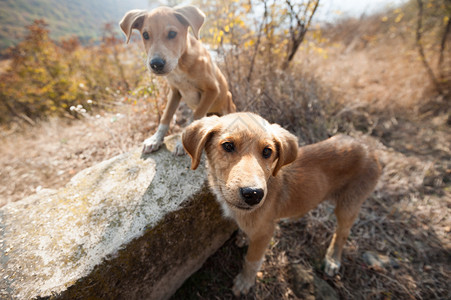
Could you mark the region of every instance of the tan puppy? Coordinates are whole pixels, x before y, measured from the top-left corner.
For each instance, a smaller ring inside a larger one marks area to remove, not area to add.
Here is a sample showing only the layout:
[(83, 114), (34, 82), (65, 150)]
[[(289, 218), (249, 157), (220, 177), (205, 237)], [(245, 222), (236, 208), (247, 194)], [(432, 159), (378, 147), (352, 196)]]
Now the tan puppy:
[(186, 151), (192, 158), (192, 169), (196, 169), (200, 161), (202, 150), (206, 152), (209, 182), (226, 216), (234, 219), (249, 239), (249, 245), (242, 272), (235, 278), (233, 290), (235, 295), (246, 294), (254, 284), (256, 274), (262, 263), (265, 251), (272, 237), (277, 219), (301, 217), (327, 198), (336, 202), (335, 212), (338, 226), (326, 254), (325, 261), (325, 272), (332, 277), (339, 271), (342, 251), (351, 227), (359, 212), (361, 205), (373, 190), (380, 174), (380, 166), (376, 157), (369, 149), (351, 137), (339, 135), (319, 143), (298, 148), (296, 137), (276, 124), (271, 124), (257, 115), (250, 113), (236, 113), (221, 117), (207, 117), (194, 122), (184, 130), (182, 140)]
[[(199, 9), (193, 6), (174, 7), (159, 7), (149, 12), (142, 10), (133, 10), (128, 12), (120, 22), (120, 26), (127, 38), (128, 43), (133, 29), (137, 29), (141, 34), (142, 39), (147, 56), (146, 64), (150, 72), (166, 77), (170, 87), (170, 92), (167, 104), (156, 133), (144, 141), (143, 153), (148, 153), (158, 150), (163, 143), (163, 139), (168, 130), (170, 122), (182, 98), (193, 111), (194, 120), (199, 119), (210, 113), (222, 115), (236, 111), (227, 83), (222, 73), (212, 60), (208, 52), (197, 39), (198, 39), (200, 29), (203, 24), (205, 16)], [(174, 153), (180, 155), (184, 154), (183, 145), (179, 142)], [(192, 28), (194, 36), (188, 34), (188, 27)]]

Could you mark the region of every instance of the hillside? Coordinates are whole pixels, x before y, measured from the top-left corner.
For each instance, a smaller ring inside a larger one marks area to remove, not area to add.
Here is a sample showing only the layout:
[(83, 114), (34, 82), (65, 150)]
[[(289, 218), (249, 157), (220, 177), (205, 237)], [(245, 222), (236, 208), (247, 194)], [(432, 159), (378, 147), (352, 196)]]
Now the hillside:
[(126, 1), (114, 0), (98, 0), (94, 1), (78, 0), (67, 1), (49, 0), (2, 0), (0, 3), (0, 50), (17, 43), (23, 36), (25, 32), (24, 26), (30, 24), (36, 19), (44, 19), (48, 23), (52, 38), (56, 39), (77, 35), (83, 42), (101, 36), (103, 24), (111, 22), (117, 23), (126, 11), (137, 8), (147, 8), (151, 1), (145, 0), (130, 0)]

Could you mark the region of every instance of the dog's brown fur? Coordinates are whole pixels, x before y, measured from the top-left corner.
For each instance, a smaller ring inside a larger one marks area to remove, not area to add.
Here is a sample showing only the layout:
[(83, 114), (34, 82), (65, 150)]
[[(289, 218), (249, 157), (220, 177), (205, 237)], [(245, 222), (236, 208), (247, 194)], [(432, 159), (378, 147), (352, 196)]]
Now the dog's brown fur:
[[(158, 7), (149, 12), (142, 10), (133, 10), (128, 12), (120, 22), (120, 26), (129, 41), (133, 29), (138, 30), (141, 34), (142, 39), (147, 56), (146, 64), (150, 72), (166, 77), (170, 87), (170, 92), (165, 110), (161, 118), (159, 127), (156, 133), (144, 142), (143, 152), (147, 153), (158, 150), (169, 127), (170, 122), (182, 98), (193, 111), (193, 119), (197, 120), (205, 116), (209, 113), (223, 115), (236, 111), (226, 79), (212, 60), (208, 52), (198, 40), (200, 29), (204, 22), (205, 15), (197, 8), (193, 6), (171, 7)], [(151, 66), (156, 59), (165, 64), (161, 70)], [(176, 148), (176, 154), (184, 154), (183, 146), (179, 143)], [(192, 27), (193, 35), (188, 34), (188, 27)], [(175, 33), (175, 37), (170, 35)]]
[[(380, 175), (380, 166), (374, 153), (351, 137), (339, 135), (318, 143), (298, 148), (296, 137), (276, 124), (270, 124), (259, 116), (249, 113), (235, 113), (220, 118), (215, 116), (204, 118), (193, 123), (185, 129), (182, 139), (186, 152), (192, 157), (192, 169), (197, 169), (202, 151), (206, 152), (209, 182), (226, 216), (233, 218), (249, 239), (249, 246), (242, 272), (235, 278), (233, 290), (235, 295), (247, 293), (254, 283), (256, 274), (260, 267), (267, 247), (273, 234), (277, 219), (301, 217), (327, 198), (336, 202), (335, 214), (338, 226), (326, 254), (325, 261), (325, 272), (332, 277), (339, 271), (342, 250), (352, 225), (358, 214), (361, 205), (373, 190)], [(258, 203), (248, 204), (242, 192), (243, 188), (261, 189), (265, 194)], [(225, 151), (231, 147), (227, 143), (233, 143), (233, 151)], [(269, 151), (264, 148), (272, 150), (271, 155), (265, 159)]]

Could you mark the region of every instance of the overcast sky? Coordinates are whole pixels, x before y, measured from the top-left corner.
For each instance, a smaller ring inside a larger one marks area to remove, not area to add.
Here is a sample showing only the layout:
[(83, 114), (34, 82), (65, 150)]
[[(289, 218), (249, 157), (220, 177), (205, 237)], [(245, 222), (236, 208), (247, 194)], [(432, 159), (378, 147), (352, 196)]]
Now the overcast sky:
[(358, 17), (364, 14), (369, 14), (374, 13), (387, 8), (397, 6), (402, 3), (406, 2), (408, 0), (320, 0), (320, 5), (316, 14), (315, 17), (317, 21), (326, 21), (326, 17), (328, 19), (332, 16), (336, 16), (337, 18), (342, 17), (350, 16), (354, 17)]
[[(409, 1), (407, 0), (320, 0), (320, 3), (314, 19), (321, 22), (328, 21), (342, 17), (359, 17), (363, 14), (367, 15), (381, 11), (391, 7), (399, 6), (400, 4)], [(161, 5), (167, 5), (172, 1), (168, 0), (152, 0), (148, 2), (151, 8)], [(189, 0), (181, 1), (181, 4), (188, 4), (192, 2)]]

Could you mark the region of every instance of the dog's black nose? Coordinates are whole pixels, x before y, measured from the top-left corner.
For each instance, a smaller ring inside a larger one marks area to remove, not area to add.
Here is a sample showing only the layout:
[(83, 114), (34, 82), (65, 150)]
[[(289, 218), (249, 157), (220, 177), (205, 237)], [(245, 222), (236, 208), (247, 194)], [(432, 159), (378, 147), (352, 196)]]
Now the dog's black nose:
[(240, 188), (240, 190), (241, 196), (246, 203), (251, 206), (256, 205), (261, 201), (264, 195), (264, 193), (263, 189), (257, 188), (252, 188), (246, 187), (244, 188)]
[(161, 72), (164, 68), (165, 64), (165, 61), (162, 59), (158, 57), (157, 58), (153, 58), (150, 62), (150, 65), (153, 70), (157, 72)]

